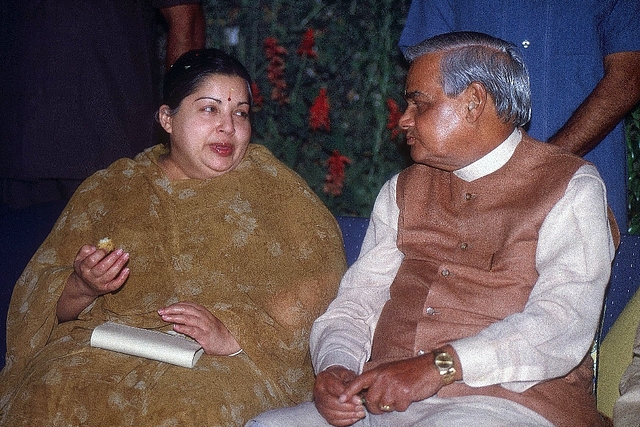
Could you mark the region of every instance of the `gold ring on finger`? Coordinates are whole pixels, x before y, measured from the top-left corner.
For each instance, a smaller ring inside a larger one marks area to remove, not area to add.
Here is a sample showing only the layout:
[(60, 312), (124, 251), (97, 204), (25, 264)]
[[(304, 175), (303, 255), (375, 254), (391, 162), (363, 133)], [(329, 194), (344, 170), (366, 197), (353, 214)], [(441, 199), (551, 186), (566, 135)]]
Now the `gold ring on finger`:
[(380, 410), (386, 412), (390, 412), (392, 410), (390, 405), (380, 405)]

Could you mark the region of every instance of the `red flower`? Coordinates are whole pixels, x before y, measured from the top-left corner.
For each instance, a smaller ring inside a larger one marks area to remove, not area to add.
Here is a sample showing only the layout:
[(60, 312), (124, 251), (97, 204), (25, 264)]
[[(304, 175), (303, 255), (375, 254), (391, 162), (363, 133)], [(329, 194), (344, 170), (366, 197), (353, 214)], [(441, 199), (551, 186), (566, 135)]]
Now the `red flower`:
[(345, 171), (345, 165), (349, 164), (353, 161), (347, 157), (340, 154), (338, 150), (334, 150), (327, 161), (328, 173), (325, 178), (325, 182), (323, 190), (326, 193), (335, 196), (340, 196), (342, 193), (342, 189), (344, 185)]
[(277, 39), (273, 37), (269, 37), (264, 40), (265, 53), (268, 59), (274, 56), (283, 56), (288, 54), (288, 51), (283, 47), (278, 45)]
[(391, 99), (387, 99), (386, 103), (389, 110), (388, 121), (386, 128), (391, 130), (391, 139), (395, 139), (399, 135), (400, 131), (399, 125), (399, 121), (402, 115), (400, 111), (399, 107), (395, 100)]
[(251, 83), (251, 91), (253, 100), (253, 104), (254, 108), (259, 109), (263, 106), (264, 102), (264, 99), (256, 82), (255, 81)]
[(329, 101), (326, 88), (321, 88), (318, 95), (314, 101), (313, 105), (310, 108), (310, 128), (313, 130), (317, 130), (323, 128), (328, 131), (330, 130), (329, 111)]
[(272, 84), (271, 99), (275, 100), (281, 105), (289, 102), (287, 91), (287, 84), (284, 78), (285, 63), (284, 58), (288, 53), (284, 47), (280, 46), (275, 38), (269, 37), (264, 40), (264, 45), (265, 55), (269, 62), (267, 69), (267, 77), (270, 83)]
[(314, 31), (312, 28), (308, 28), (305, 33), (301, 42), (300, 46), (297, 51), (298, 56), (302, 56), (306, 55), (309, 58), (317, 58), (317, 54), (314, 49), (315, 45), (314, 35)]

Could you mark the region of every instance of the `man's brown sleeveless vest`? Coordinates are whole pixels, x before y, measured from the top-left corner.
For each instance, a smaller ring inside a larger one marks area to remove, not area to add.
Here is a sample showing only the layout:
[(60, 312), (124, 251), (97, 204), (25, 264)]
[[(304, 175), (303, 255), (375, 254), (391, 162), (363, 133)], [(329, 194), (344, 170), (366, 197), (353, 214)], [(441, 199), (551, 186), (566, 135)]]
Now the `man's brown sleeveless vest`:
[[(397, 246), (405, 255), (397, 275), (390, 288), (391, 298), (385, 305), (375, 331), (371, 360), (366, 369), (384, 362), (414, 357), (421, 351), (427, 352), (458, 339), (476, 334), (491, 324), (523, 310), (538, 276), (535, 263), (538, 232), (546, 216), (563, 195), (572, 176), (585, 161), (548, 144), (540, 143), (523, 134), (523, 139), (508, 162), (497, 171), (472, 182), (466, 182), (450, 173), (422, 165), (411, 166), (400, 174), (397, 185), (397, 203), (400, 209)], [(438, 396), (487, 395), (510, 399), (531, 408), (558, 426), (597, 426), (601, 423), (592, 394), (593, 361), (587, 355), (581, 364), (565, 377), (543, 382), (522, 393), (511, 392), (498, 385), (474, 388), (461, 383), (454, 383), (441, 389)]]

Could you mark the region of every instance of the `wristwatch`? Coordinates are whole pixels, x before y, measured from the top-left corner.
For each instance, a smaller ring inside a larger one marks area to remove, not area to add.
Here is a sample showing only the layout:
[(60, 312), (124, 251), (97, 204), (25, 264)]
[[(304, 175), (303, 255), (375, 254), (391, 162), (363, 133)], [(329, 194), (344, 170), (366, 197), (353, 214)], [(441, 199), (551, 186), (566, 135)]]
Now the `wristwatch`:
[(441, 349), (433, 350), (434, 358), (434, 363), (440, 374), (441, 379), (444, 385), (448, 385), (454, 382), (454, 378), (457, 371), (454, 366), (455, 363), (452, 355), (446, 351)]

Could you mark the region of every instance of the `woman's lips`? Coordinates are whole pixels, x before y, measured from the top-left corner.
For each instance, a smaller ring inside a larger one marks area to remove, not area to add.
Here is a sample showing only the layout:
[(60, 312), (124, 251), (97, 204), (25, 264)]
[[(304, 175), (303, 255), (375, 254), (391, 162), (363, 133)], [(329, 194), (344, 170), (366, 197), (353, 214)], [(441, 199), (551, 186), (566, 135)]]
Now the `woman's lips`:
[(214, 152), (219, 155), (224, 157), (229, 156), (233, 153), (233, 146), (225, 144), (212, 144), (211, 147)]

